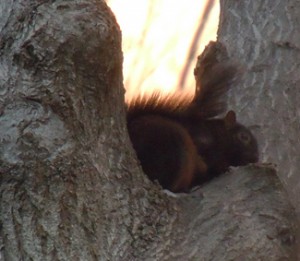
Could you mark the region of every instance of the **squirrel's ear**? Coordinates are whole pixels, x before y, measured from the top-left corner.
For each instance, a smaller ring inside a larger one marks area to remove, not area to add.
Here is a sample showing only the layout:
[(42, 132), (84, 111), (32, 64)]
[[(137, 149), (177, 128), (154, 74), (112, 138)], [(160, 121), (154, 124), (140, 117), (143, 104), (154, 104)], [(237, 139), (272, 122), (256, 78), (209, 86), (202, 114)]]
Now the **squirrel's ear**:
[(236, 125), (236, 116), (235, 112), (231, 110), (232, 111), (227, 112), (227, 113), (224, 119), (225, 125), (227, 129), (230, 129)]

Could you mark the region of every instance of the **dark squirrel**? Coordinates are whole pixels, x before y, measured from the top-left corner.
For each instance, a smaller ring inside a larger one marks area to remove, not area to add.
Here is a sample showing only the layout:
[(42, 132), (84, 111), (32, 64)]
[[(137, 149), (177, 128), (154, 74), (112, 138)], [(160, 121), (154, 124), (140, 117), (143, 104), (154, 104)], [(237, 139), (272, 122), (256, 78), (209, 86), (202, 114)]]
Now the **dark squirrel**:
[(162, 98), (158, 92), (149, 97), (139, 97), (131, 101), (127, 107), (127, 124), (130, 138), (144, 171), (151, 180), (157, 180), (161, 186), (174, 192), (188, 191), (192, 186), (201, 184), (227, 171), (230, 166), (241, 166), (258, 161), (258, 148), (256, 139), (246, 127), (236, 121), (236, 114), (232, 111), (227, 112), (224, 118), (220, 118), (220, 114), (224, 113), (226, 109), (226, 93), (229, 89), (232, 82), (238, 73), (236, 66), (225, 62), (219, 62), (217, 58), (218, 54), (223, 47), (215, 43), (210, 43), (199, 58), (194, 73), (196, 80), (196, 91), (193, 99), (181, 98), (175, 94)]

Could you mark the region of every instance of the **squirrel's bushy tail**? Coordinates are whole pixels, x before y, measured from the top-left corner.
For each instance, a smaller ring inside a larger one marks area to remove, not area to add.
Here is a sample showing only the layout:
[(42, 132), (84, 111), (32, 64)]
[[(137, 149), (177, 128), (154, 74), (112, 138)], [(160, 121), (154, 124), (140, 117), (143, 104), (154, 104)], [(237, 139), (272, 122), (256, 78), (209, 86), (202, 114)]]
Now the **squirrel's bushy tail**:
[(237, 65), (232, 62), (227, 62), (226, 56), (227, 54), (222, 45), (215, 43), (210, 43), (199, 57), (194, 72), (196, 83), (195, 93), (194, 97), (178, 92), (173, 93), (175, 94), (163, 95), (159, 92), (155, 92), (149, 96), (138, 96), (130, 100), (127, 104), (127, 119), (130, 123), (131, 120), (144, 115), (158, 115), (180, 121), (186, 119), (209, 119), (218, 116), (223, 113), (225, 113), (227, 108), (226, 103), (227, 96), (226, 95), (232, 84), (241, 71)]
[(226, 95), (232, 84), (242, 74), (242, 70), (233, 62), (228, 62), (228, 59), (226, 51), (222, 45), (212, 42), (206, 47), (202, 54), (198, 58), (196, 66), (194, 70), (194, 74), (196, 82), (195, 96), (194, 97), (191, 108), (197, 116), (203, 119), (207, 119), (215, 117), (225, 112), (227, 108)]

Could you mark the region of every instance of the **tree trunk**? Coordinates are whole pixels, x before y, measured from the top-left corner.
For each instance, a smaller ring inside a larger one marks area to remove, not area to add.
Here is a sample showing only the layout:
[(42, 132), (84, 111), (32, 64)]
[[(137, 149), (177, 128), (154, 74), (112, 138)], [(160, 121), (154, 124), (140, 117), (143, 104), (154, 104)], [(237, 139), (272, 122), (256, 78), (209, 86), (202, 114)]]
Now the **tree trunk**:
[(299, 175), (300, 163), (299, 159), (300, 143), (299, 135), (300, 129), (300, 108), (298, 104), (300, 97), (300, 51), (299, 36), (300, 26), (299, 22), (300, 8), (300, 2), (295, 0), (282, 1), (278, 0), (256, 1), (245, 1), (221, 0), (221, 6), (222, 12), (221, 16), (218, 40), (226, 45), (229, 55), (241, 63), (245, 70), (244, 79), (232, 91), (229, 101), (233, 108), (237, 110), (244, 123), (252, 125), (259, 141), (262, 161), (271, 162), (277, 165), (279, 175), (290, 195), (299, 213), (300, 209), (299, 195), (300, 191), (300, 182)]
[(190, 194), (175, 194), (163, 191), (144, 176), (137, 162), (126, 131), (124, 96), (122, 81), (122, 59), (120, 30), (110, 10), (103, 1), (89, 0), (43, 2), (39, 1), (2, 0), (0, 15), (0, 79), (1, 83), (0, 102), (0, 175), (1, 208), (0, 260), (294, 260), (296, 217), (273, 170), (268, 167), (251, 166), (237, 169)]

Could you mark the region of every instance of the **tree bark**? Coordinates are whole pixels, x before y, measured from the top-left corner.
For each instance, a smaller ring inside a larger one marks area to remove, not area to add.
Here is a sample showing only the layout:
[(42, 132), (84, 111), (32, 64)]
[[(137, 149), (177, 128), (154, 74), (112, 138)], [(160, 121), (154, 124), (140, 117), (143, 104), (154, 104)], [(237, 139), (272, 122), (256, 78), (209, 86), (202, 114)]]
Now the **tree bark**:
[(267, 167), (252, 166), (237, 169), (190, 194), (175, 194), (161, 190), (159, 186), (150, 182), (141, 171), (129, 141), (126, 129), (122, 67), (121, 36), (116, 20), (104, 1), (91, 0), (63, 1), (38, 1), (6, 0), (1, 2), (0, 25), (0, 79), (1, 83), (0, 148), (0, 207), (1, 211), (0, 260), (294, 260), (296, 217), (273, 170)]
[[(36, 1), (4, 1), (1, 5), (1, 116), (0, 120), (1, 136), (1, 233), (3, 241), (2, 256), (7, 260), (95, 260), (100, 259), (113, 260), (122, 257), (126, 260), (135, 255), (144, 241), (150, 240), (148, 234), (143, 230), (151, 230), (153, 223), (160, 224), (164, 218), (164, 212), (168, 211), (168, 201), (149, 189), (150, 183), (142, 174), (135, 161), (126, 132), (124, 99), (123, 98), (121, 36), (119, 28), (112, 13), (103, 1), (58, 1), (51, 3)], [(153, 200), (157, 202), (158, 207), (154, 207)], [(136, 186), (132, 186), (134, 178)]]
[(279, 175), (289, 193), (296, 208), (300, 214), (299, 194), (300, 190), (300, 181), (298, 173), (300, 168), (299, 154), (300, 148), (299, 132), (300, 128), (300, 108), (298, 104), (300, 97), (300, 75), (299, 71), (300, 63), (299, 25), (300, 2), (295, 0), (282, 1), (278, 0), (256, 1), (243, 1), (221, 0), (221, 10), (222, 10), (218, 35), (218, 40), (226, 46), (230, 56), (241, 63), (245, 70), (244, 78), (231, 92), (229, 103), (235, 109), (246, 124), (252, 125), (259, 142), (262, 161), (271, 162), (277, 165)]
[(276, 175), (275, 170), (269, 166), (250, 166), (234, 168), (228, 173), (214, 180), (193, 193), (195, 197), (182, 198), (180, 202), (184, 212), (181, 218), (182, 224), (177, 231), (177, 247), (167, 260), (254, 260), (297, 260), (295, 254), (295, 224), (296, 216), (287, 203), (286, 193), (282, 190), (282, 186)]

